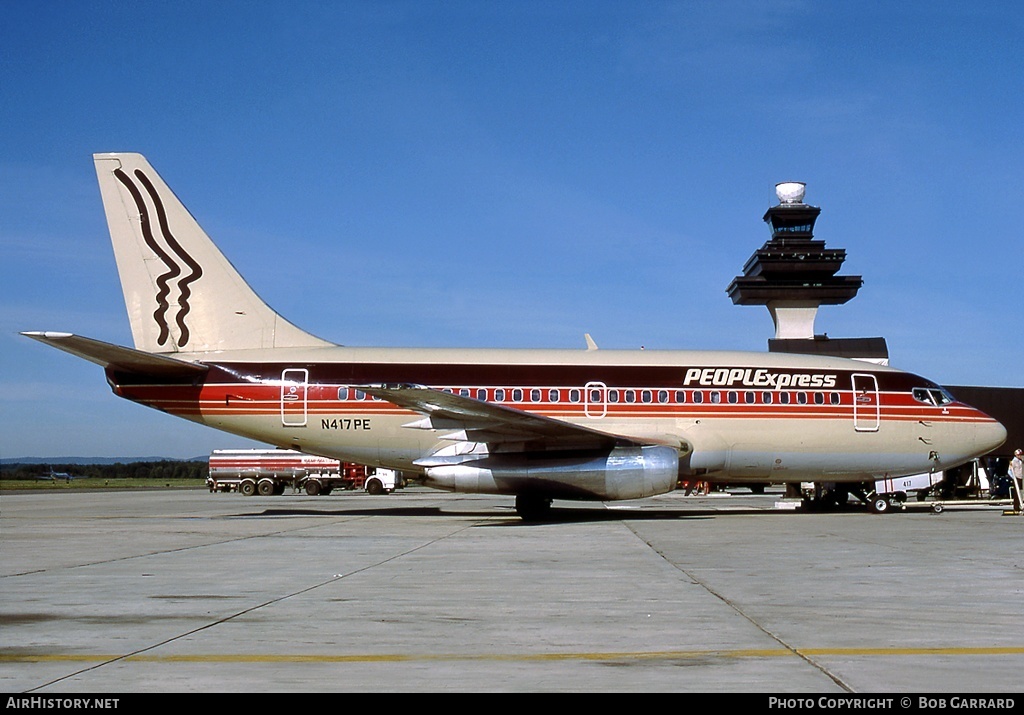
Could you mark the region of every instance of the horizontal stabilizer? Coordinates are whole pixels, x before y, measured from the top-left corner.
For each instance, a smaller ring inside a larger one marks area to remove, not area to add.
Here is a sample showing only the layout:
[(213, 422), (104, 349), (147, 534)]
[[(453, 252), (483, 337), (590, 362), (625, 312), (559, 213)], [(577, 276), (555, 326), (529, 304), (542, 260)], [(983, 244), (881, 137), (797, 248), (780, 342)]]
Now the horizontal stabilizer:
[(122, 372), (165, 377), (200, 375), (208, 370), (207, 366), (149, 353), (68, 333), (67, 332), (22, 332), (23, 335), (99, 365), (105, 368), (112, 368)]

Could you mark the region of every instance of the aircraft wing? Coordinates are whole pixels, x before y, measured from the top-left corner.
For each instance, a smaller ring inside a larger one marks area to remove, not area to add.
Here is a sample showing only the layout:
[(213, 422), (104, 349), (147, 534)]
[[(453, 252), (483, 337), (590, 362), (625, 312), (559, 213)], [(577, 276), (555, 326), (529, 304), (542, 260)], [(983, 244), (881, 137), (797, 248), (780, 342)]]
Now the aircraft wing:
[(58, 332), (22, 332), (23, 335), (99, 365), (105, 368), (112, 368), (121, 372), (167, 377), (183, 377), (200, 375), (209, 370), (207, 366), (150, 353), (68, 333)]
[(410, 428), (438, 430), (444, 432), (443, 438), (459, 442), (482, 443), (507, 451), (539, 451), (613, 448), (617, 446), (641, 446), (650, 443), (602, 432), (562, 420), (527, 412), (519, 409), (438, 390), (419, 385), (402, 384), (356, 385), (360, 390), (404, 408), (423, 414), (423, 419), (404, 425)]

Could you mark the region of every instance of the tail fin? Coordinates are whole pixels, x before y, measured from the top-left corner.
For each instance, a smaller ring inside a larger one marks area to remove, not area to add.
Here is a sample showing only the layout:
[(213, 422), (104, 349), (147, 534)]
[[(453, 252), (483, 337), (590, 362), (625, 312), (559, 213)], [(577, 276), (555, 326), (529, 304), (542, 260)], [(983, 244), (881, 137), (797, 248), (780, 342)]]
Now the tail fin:
[(94, 161), (136, 349), (158, 353), (291, 347), (324, 346), (331, 344), (303, 331), (277, 314), (251, 289), (142, 155), (131, 153), (94, 154)]

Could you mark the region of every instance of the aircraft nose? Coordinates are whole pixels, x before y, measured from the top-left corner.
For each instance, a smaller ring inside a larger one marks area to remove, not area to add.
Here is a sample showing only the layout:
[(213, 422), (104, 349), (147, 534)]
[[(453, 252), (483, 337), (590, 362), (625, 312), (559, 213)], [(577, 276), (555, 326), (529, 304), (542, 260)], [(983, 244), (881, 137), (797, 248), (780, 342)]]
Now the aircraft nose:
[(976, 454), (980, 456), (991, 452), (1003, 444), (1006, 440), (1008, 434), (1006, 428), (999, 422), (995, 420), (977, 424), (975, 432)]

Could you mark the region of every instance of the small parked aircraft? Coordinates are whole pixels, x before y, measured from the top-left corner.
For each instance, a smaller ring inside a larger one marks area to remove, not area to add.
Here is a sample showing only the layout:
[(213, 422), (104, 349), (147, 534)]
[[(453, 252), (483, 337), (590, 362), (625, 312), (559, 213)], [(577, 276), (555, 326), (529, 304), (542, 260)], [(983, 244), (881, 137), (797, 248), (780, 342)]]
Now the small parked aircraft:
[(57, 472), (50, 468), (49, 473), (44, 475), (40, 475), (36, 477), (37, 480), (60, 481), (69, 481), (85, 477), (75, 475), (65, 472)]

